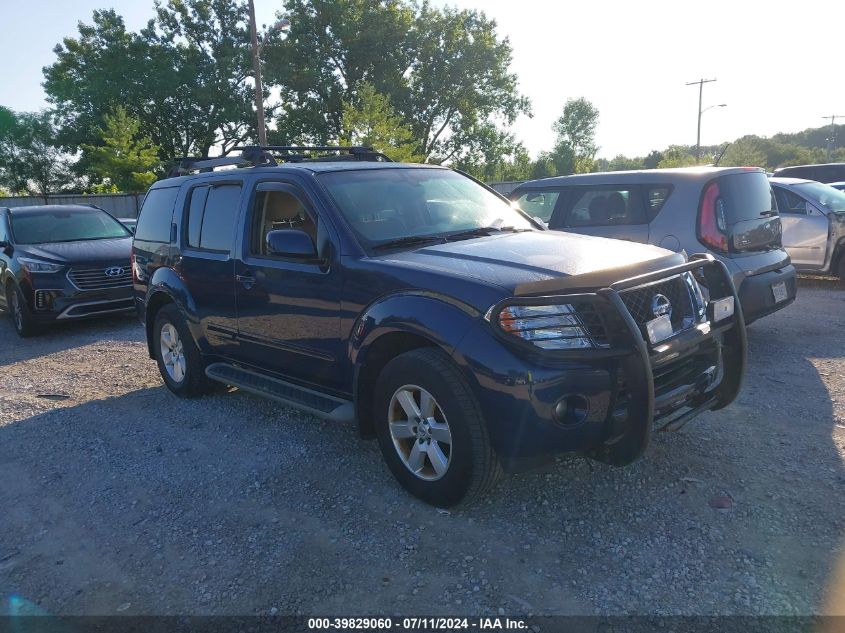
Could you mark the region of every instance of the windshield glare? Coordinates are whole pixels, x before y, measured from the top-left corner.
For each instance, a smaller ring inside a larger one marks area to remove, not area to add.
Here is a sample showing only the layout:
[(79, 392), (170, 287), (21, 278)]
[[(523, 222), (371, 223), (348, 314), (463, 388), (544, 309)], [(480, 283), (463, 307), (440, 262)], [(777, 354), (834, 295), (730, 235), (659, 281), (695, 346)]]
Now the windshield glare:
[(131, 233), (109, 214), (99, 210), (77, 210), (55, 209), (57, 210), (28, 211), (10, 215), (11, 228), (17, 244), (39, 244), (130, 237)]
[(817, 202), (830, 211), (838, 214), (845, 213), (845, 192), (839, 190), (826, 184), (815, 182), (810, 183), (804, 183), (795, 185), (796, 188), (807, 197)]
[(508, 203), (467, 177), (447, 169), (415, 168), (384, 169), (331, 172), (320, 175), (320, 179), (353, 229), (367, 246), (371, 246), (407, 237), (438, 236), (484, 227), (530, 229), (534, 226)]

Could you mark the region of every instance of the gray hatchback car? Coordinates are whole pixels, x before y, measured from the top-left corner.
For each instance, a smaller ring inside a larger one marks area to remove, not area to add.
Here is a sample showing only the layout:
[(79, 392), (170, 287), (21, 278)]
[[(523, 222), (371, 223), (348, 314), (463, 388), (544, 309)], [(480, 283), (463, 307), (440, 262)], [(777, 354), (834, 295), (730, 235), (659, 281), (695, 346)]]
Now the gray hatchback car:
[(709, 252), (726, 264), (732, 276), (747, 324), (784, 307), (794, 300), (796, 293), (796, 271), (781, 244), (781, 224), (776, 203), (765, 172), (757, 168), (694, 167), (688, 168), (609, 172), (556, 177), (524, 182), (508, 195), (523, 211), (545, 222), (550, 229), (642, 242), (689, 253)]

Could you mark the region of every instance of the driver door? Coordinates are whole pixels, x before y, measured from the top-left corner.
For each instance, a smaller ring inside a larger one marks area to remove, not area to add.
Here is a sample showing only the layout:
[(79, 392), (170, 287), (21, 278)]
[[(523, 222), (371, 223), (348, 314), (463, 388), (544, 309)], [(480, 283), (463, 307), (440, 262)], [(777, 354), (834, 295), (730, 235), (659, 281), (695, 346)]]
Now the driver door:
[[(342, 348), (340, 338), (340, 314), (341, 274), (330, 230), (304, 191), (292, 182), (258, 182), (251, 194), (246, 226), (247, 233), (242, 252), (235, 262), (236, 303), (238, 318), (238, 336), (243, 360), (263, 369), (267, 369), (292, 379), (339, 388)], [(280, 229), (302, 231), (308, 235), (315, 247), (314, 257), (285, 257), (271, 252), (267, 245), (267, 232)]]

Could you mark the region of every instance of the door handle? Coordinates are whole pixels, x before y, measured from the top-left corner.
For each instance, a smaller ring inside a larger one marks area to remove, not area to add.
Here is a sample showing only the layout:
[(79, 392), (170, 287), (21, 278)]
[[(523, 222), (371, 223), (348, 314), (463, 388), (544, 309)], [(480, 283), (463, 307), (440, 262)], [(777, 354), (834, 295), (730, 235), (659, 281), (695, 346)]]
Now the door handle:
[(235, 276), (236, 280), (243, 285), (246, 290), (250, 289), (254, 285), (256, 280), (254, 276), (250, 273), (246, 273), (244, 274), (238, 274)]

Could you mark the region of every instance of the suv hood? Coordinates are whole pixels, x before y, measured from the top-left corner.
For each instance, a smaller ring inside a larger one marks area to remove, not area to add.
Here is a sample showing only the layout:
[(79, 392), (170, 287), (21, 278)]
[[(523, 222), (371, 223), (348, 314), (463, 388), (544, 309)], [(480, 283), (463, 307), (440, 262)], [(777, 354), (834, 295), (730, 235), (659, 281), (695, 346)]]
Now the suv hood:
[(533, 231), (520, 233), (508, 233), (423, 247), (410, 251), (399, 252), (377, 258), (381, 261), (421, 268), (446, 275), (468, 277), (500, 286), (513, 295), (547, 294), (567, 290), (605, 287), (617, 281), (685, 262), (683, 255), (657, 247), (625, 241), (554, 231)]
[(132, 237), (124, 237), (124, 238), (89, 240), (28, 245), (20, 245), (16, 247), (16, 255), (28, 256), (56, 263), (67, 264), (100, 262), (107, 263), (116, 263), (125, 261), (128, 265), (131, 255)]

